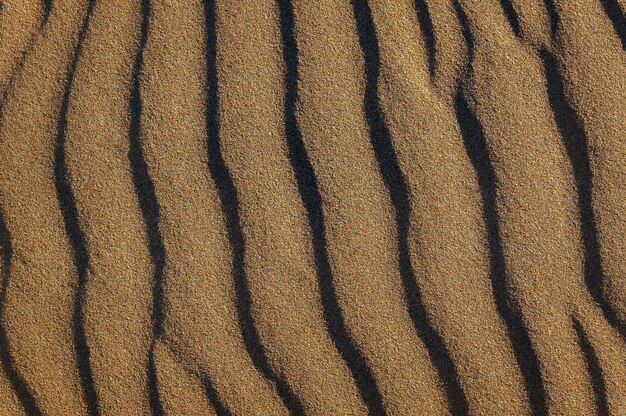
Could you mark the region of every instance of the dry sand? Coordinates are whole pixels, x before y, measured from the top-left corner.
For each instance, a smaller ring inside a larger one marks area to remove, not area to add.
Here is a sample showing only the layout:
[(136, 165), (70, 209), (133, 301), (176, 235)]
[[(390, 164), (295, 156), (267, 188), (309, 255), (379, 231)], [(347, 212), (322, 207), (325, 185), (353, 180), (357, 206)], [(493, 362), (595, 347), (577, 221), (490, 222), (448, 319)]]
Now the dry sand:
[(238, 0), (4, 0), (0, 8), (0, 415), (447, 415), (626, 415), (626, 5), (623, 1), (511, 0)]

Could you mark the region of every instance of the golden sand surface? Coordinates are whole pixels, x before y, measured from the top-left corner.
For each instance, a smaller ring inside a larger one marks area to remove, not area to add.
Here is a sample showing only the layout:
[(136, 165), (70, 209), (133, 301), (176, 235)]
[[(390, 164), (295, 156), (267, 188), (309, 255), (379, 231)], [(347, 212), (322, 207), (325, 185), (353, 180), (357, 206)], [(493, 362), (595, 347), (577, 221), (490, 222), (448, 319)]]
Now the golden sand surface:
[(0, 416), (77, 415), (626, 415), (626, 2), (620, 0), (2, 0), (0, 12)]

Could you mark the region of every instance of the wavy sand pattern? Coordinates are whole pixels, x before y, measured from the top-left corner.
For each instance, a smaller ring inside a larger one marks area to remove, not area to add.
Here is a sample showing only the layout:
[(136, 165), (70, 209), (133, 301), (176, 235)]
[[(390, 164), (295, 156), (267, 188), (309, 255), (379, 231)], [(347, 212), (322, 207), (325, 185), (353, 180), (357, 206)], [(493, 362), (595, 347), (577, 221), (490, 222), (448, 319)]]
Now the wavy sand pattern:
[(236, 0), (3, 0), (0, 5), (0, 415), (626, 415), (626, 3), (621, 0)]

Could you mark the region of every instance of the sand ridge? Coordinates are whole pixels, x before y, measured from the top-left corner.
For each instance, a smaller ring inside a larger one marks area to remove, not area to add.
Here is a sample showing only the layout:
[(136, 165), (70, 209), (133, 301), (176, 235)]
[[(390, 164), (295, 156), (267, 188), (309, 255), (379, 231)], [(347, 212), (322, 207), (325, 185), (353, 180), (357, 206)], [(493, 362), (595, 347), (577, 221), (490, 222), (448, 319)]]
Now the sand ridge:
[(626, 413), (626, 7), (622, 1), (458, 0), (240, 0), (62, 0), (38, 2), (5, 0), (0, 5), (0, 415), (465, 415), (618, 415)]

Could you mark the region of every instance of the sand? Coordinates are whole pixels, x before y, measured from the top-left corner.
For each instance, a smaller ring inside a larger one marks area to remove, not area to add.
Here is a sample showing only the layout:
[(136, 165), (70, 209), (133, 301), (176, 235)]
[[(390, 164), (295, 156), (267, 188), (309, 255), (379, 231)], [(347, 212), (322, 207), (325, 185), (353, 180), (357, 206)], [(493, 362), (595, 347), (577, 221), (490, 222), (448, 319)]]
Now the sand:
[(563, 0), (318, 0), (140, 0), (5, 0), (0, 9), (0, 415), (626, 415), (626, 4), (619, 0), (574, 2)]

